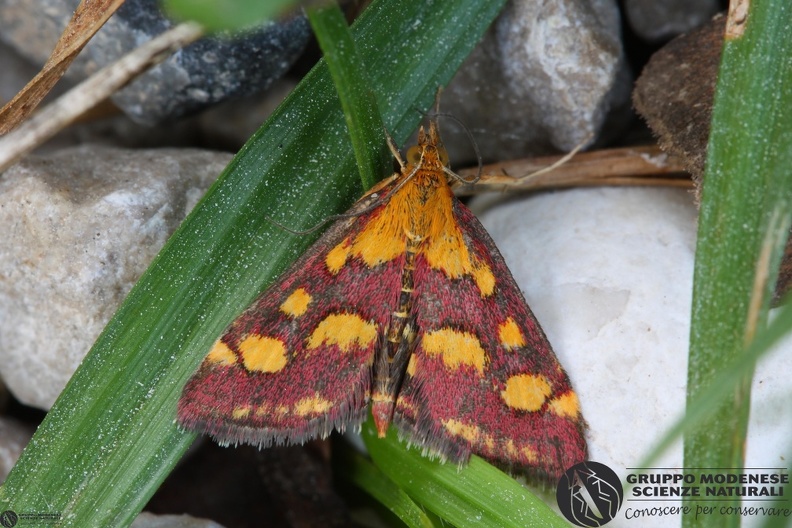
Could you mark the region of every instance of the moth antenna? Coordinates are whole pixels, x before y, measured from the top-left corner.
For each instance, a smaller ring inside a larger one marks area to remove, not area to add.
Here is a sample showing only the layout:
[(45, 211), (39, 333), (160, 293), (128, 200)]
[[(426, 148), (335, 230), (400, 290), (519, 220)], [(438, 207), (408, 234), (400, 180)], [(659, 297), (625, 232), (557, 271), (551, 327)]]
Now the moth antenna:
[[(294, 230), (276, 221), (270, 217), (263, 215), (266, 220), (277, 227), (291, 234), (298, 235), (304, 235), (309, 234), (321, 228), (326, 224), (337, 220), (357, 217), (365, 214), (373, 210), (389, 200), (391, 196), (399, 190), (408, 182), (413, 178), (422, 165), (423, 157), (422, 153), (421, 159), (411, 173), (406, 177), (387, 194), (382, 199), (355, 213), (347, 213), (331, 215), (327, 217), (312, 227), (306, 230)], [(385, 131), (386, 140), (389, 148), (399, 164), (401, 169), (405, 169), (406, 165), (393, 139), (386, 129)], [(457, 179), (461, 179), (461, 177), (452, 172), (450, 173)]]
[(326, 224), (338, 218), (343, 218), (345, 215), (331, 215), (321, 221), (317, 224), (305, 230), (294, 230), (276, 221), (272, 218), (266, 215), (262, 215), (265, 220), (279, 228), (293, 235), (305, 235), (316, 231)]
[(434, 110), (434, 114), (435, 116), (440, 115), (440, 102), (443, 89), (443, 87), (442, 86), (438, 86), (435, 96)]
[(308, 231), (303, 233), (309, 233), (317, 229), (329, 221), (352, 218), (358, 217), (370, 212), (384, 203), (385, 203), (412, 178), (420, 168), (420, 163), (411, 173), (400, 182), (387, 194), (380, 200), (373, 203), (369, 206), (361, 210), (354, 213), (344, 213), (330, 216), (318, 225), (312, 228)]
[(444, 167), (444, 172), (463, 184), (472, 185), (478, 182), (482, 176), (483, 168), (483, 159), (476, 141), (469, 127), (464, 122), (454, 115), (449, 113), (435, 113), (433, 118), (442, 117), (452, 119), (460, 126), (467, 136), (473, 148), (477, 160), (478, 170), (475, 176), (471, 179), (467, 180), (449, 169)]
[(406, 167), (405, 163), (392, 137), (389, 133), (387, 129), (384, 130), (388, 147), (402, 170)]
[[(552, 164), (520, 178), (526, 180), (552, 171), (571, 160), (581, 149), (589, 143), (593, 137), (594, 133), (590, 133), (578, 144), (569, 152)], [(480, 175), (481, 168), (480, 167), (479, 173)]]
[(441, 95), (443, 90), (443, 86), (438, 86), (435, 94), (435, 98), (432, 111), (428, 111), (412, 106), (412, 109), (422, 115), (423, 117), (431, 119), (437, 115), (441, 115), (439, 111)]
[[(382, 202), (388, 201), (392, 195), (403, 187), (407, 182), (411, 180), (420, 168), (422, 164), (423, 158), (423, 153), (420, 161), (413, 170), (413, 171), (400, 182), (384, 197), (383, 196)], [(367, 212), (369, 211), (379, 204), (373, 204), (370, 208), (366, 208), (363, 212)]]

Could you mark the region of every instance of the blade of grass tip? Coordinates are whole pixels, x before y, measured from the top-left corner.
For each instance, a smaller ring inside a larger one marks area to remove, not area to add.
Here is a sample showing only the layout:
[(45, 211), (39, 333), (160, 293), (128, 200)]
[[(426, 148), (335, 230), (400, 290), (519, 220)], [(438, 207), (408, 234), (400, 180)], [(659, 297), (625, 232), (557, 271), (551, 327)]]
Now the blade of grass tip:
[(569, 524), (547, 506), (545, 502), (508, 475), (476, 456), (464, 467), (427, 458), (416, 448), (410, 448), (398, 440), (394, 428), (390, 429), (385, 439), (379, 439), (372, 423), (370, 419), (363, 424), (362, 437), (372, 458), (388, 477), (405, 490), (414, 500), (446, 521), (460, 528), (485, 526), (502, 527), (565, 527)]
[(334, 447), (334, 462), (343, 467), (340, 477), (350, 482), (370, 495), (400, 519), (403, 523), (412, 528), (431, 528), (436, 526), (422, 508), (418, 505), (394, 482), (366, 458), (350, 447), (338, 445)]
[[(314, 69), (243, 148), (169, 241), (124, 301), (43, 422), (0, 490), (0, 511), (60, 512), (62, 526), (128, 526), (195, 437), (175, 427), (176, 404), (183, 386), (221, 331), (282, 269), (312, 242), (312, 236), (292, 236), (268, 222), (263, 215), (299, 228), (347, 207), (361, 192), (345, 133), (344, 117), (324, 64)], [(421, 117), (412, 108), (428, 108), (439, 85), (446, 84), (501, 8), (503, 1), (453, 0), (431, 4), (409, 0), (375, 0), (351, 29), (368, 65), (369, 82), (396, 141), (404, 141)]]
[[(720, 366), (729, 364), (745, 350), (758, 330), (766, 324), (771, 289), (783, 245), (766, 234), (775, 229), (788, 229), (792, 184), (792, 139), (789, 127), (792, 117), (792, 90), (788, 81), (792, 73), (792, 9), (785, 0), (757, 0), (732, 3), (748, 9), (737, 16), (733, 9), (730, 13), (716, 92), (700, 216), (695, 269), (687, 400), (689, 409), (717, 378)], [(740, 468), (744, 466), (744, 452), (750, 402), (750, 378), (753, 370), (749, 367), (728, 397), (723, 399), (712, 417), (684, 436), (684, 466), (694, 473), (701, 473), (693, 468)], [(739, 526), (740, 516), (683, 516), (683, 526)], [(739, 506), (739, 498), (734, 498), (722, 506)]]
[(340, 99), (364, 190), (369, 189), (383, 176), (389, 172), (392, 165), (384, 134), (384, 127), (376, 101), (365, 80), (362, 61), (359, 57), (344, 17), (337, 5), (334, 3), (328, 7), (307, 9), (307, 15), (318, 41)]

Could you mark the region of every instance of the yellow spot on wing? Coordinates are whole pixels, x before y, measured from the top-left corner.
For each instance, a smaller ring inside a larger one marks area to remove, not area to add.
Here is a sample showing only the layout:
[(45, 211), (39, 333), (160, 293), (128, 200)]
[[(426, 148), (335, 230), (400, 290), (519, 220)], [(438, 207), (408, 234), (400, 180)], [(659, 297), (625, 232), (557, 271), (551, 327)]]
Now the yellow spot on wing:
[(461, 233), (450, 213), (450, 208), (447, 215), (437, 213), (439, 229), (430, 236), (429, 242), (424, 252), (431, 268), (442, 270), (449, 279), (455, 279), (467, 274), (472, 271), (468, 250)]
[(459, 436), (472, 444), (477, 444), (482, 434), (481, 430), (477, 426), (461, 422), (454, 419), (449, 419), (442, 422), (443, 425), (448, 432), (454, 436)]
[(507, 381), (505, 390), (501, 391), (501, 396), (506, 405), (515, 409), (532, 412), (540, 409), (552, 391), (548, 382), (544, 376), (540, 375), (525, 374), (521, 374), (510, 377)]
[(298, 317), (304, 314), (307, 310), (308, 306), (312, 300), (311, 295), (303, 288), (298, 288), (281, 304), (280, 311), (293, 317)]
[(530, 463), (538, 461), (538, 454), (534, 448), (527, 444), (517, 444), (510, 438), (496, 438), (489, 434), (478, 426), (452, 419), (442, 421), (442, 425), (450, 435), (460, 437), (478, 449), (480, 454), (488, 454), (500, 457), (505, 453), (513, 460), (524, 460)]
[(440, 270), (450, 279), (456, 279), (466, 276), (470, 276), (476, 284), (483, 298), (492, 295), (496, 281), (494, 275), (488, 266), (471, 254), (460, 229), (453, 215), (453, 203), (450, 192), (442, 194), (437, 193), (437, 204), (434, 211), (427, 213), (432, 219), (428, 233), (424, 236), (429, 242), (423, 251), (431, 268)]
[(270, 373), (278, 372), (285, 367), (288, 361), (286, 353), (286, 348), (284, 344), (281, 340), (271, 337), (255, 335), (248, 335), (239, 345), (239, 349), (242, 355), (244, 366), (250, 371)]
[(535, 449), (531, 447), (526, 445), (521, 448), (520, 450), (524, 457), (526, 459), (530, 462), (534, 462), (538, 459), (538, 455)]
[(562, 417), (576, 418), (579, 415), (580, 411), (579, 401), (575, 392), (570, 391), (550, 401), (549, 406), (550, 410), (556, 414)]
[(350, 247), (349, 240), (345, 239), (331, 250), (327, 255), (325, 259), (325, 263), (329, 271), (333, 274), (337, 274), (345, 264), (350, 254)]
[(355, 314), (342, 313), (330, 315), (319, 323), (308, 339), (307, 347), (312, 350), (323, 345), (337, 345), (344, 352), (348, 352), (354, 344), (365, 349), (377, 339), (378, 329), (376, 324), (367, 321)]
[(422, 337), (422, 346), (428, 355), (441, 355), (445, 365), (451, 369), (455, 369), (461, 365), (467, 365), (475, 368), (482, 374), (487, 360), (485, 352), (476, 336), (469, 333), (445, 328), (427, 333)]
[(299, 416), (316, 415), (325, 413), (333, 406), (332, 402), (324, 399), (316, 395), (317, 396), (305, 398), (297, 402), (294, 406), (294, 413)]
[(498, 332), (500, 343), (509, 349), (522, 347), (526, 344), (525, 337), (516, 323), (510, 316), (505, 322), (499, 325)]
[(479, 263), (474, 267), (473, 274), (473, 278), (477, 285), (483, 298), (493, 294), (494, 291), (496, 280), (493, 273), (487, 265), (483, 263)]
[(236, 356), (228, 346), (220, 340), (216, 341), (206, 358), (208, 362), (224, 366), (230, 366), (236, 364)]
[(410, 208), (404, 201), (404, 197), (401, 191), (392, 196), (385, 209), (371, 219), (356, 237), (350, 251), (355, 256), (359, 257), (367, 267), (371, 268), (390, 261), (405, 253), (406, 249), (406, 234), (410, 228), (410, 214), (419, 214)]
[(416, 371), (417, 365), (417, 360), (415, 355), (411, 355), (408, 361), (408, 363), (406, 371), (409, 376), (414, 376)]
[(516, 459), (518, 456), (518, 450), (514, 444), (513, 439), (508, 439), (505, 444), (504, 449), (508, 456), (512, 459)]
[(251, 411), (251, 407), (236, 407), (232, 412), (232, 417), (235, 419), (241, 419), (245, 418), (249, 415)]

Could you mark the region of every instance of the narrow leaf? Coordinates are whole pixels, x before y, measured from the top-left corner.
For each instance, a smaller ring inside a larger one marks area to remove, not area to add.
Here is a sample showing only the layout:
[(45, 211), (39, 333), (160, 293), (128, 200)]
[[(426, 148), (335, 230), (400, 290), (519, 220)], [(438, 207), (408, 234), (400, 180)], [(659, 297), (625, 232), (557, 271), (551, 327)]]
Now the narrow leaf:
[(551, 510), (543, 500), (537, 497), (511, 477), (476, 456), (471, 457), (469, 464), (461, 468), (454, 464), (430, 459), (422, 455), (420, 449), (407, 447), (405, 443), (399, 441), (392, 426), (386, 439), (379, 439), (370, 419), (363, 426), (363, 439), (373, 459), (386, 475), (400, 486), (416, 501), (446, 521), (459, 528), (484, 526), (525, 528), (536, 527), (567, 527), (568, 523)]
[[(373, 497), (392, 512), (410, 528), (430, 528), (435, 526), (427, 514), (394, 482), (366, 458), (347, 447), (344, 451), (339, 464), (344, 464), (342, 477), (350, 481)], [(338, 457), (340, 449), (334, 449), (334, 458)]]
[[(700, 217), (694, 277), (694, 292), (688, 377), (688, 408), (717, 380), (720, 369), (740, 356), (766, 324), (768, 308), (784, 242), (783, 234), (788, 233), (792, 200), (792, 132), (792, 87), (788, 81), (792, 75), (792, 7), (786, 0), (756, 0), (733, 3), (748, 8), (744, 13), (730, 13), (715, 99)], [(690, 468), (741, 468), (744, 464), (745, 441), (750, 403), (750, 381), (753, 369), (747, 366), (738, 383), (731, 385), (729, 396), (721, 400), (714, 414), (685, 436), (685, 467)], [(739, 516), (684, 516), (684, 526), (739, 526)], [(730, 505), (740, 504), (737, 497)]]
[(343, 15), (337, 5), (325, 8), (308, 10), (309, 20), (318, 40), (330, 73), (339, 96), (360, 175), (363, 188), (367, 190), (386, 174), (391, 163), (390, 155), (385, 142), (383, 123), (374, 96), (369, 90), (364, 76), (363, 65), (348, 29)]

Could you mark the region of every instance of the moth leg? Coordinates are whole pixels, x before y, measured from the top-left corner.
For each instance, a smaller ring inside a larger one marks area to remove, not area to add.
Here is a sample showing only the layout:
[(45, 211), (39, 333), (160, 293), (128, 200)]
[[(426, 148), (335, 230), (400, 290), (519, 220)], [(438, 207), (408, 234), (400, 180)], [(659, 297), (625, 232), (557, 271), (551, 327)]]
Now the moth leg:
[(406, 165), (393, 139), (388, 132), (387, 129), (384, 130), (385, 134), (387, 143), (390, 150), (394, 157), (397, 161), (402, 171), (405, 169)]

